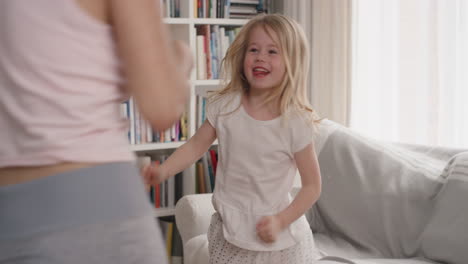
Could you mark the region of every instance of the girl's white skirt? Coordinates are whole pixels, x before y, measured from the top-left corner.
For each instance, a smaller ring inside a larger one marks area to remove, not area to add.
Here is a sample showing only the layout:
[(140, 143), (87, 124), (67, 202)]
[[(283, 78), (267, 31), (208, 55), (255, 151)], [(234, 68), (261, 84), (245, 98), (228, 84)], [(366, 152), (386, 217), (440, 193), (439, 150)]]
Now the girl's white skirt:
[(208, 233), (210, 264), (222, 264), (226, 263), (233, 264), (277, 264), (311, 264), (321, 257), (318, 250), (316, 249), (312, 233), (311, 232), (305, 236), (303, 241), (290, 248), (278, 251), (254, 251), (240, 248), (226, 241), (223, 235), (222, 224), (222, 220), (218, 213), (214, 213), (212, 217)]

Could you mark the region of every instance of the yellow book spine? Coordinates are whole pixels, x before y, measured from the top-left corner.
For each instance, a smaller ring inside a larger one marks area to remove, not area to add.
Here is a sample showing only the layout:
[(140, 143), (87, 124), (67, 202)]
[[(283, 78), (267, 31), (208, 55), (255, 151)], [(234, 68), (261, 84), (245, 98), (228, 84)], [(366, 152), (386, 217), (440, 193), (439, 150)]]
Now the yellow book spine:
[(168, 223), (168, 229), (166, 235), (166, 246), (167, 254), (169, 262), (170, 262), (172, 253), (172, 247), (173, 233), (174, 223)]

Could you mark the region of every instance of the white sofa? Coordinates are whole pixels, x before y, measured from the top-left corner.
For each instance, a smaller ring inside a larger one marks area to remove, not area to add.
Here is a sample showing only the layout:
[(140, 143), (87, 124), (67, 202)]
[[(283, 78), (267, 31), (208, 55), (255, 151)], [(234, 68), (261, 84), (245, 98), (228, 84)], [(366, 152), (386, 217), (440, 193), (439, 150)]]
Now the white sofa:
[[(468, 150), (396, 144), (380, 142), (361, 136), (349, 129), (326, 120), (320, 128), (316, 143), (322, 178), (322, 194), (319, 200), (306, 214), (315, 238), (316, 244), (324, 256), (318, 263), (391, 264), (428, 264), (433, 263), (468, 264)], [(208, 264), (208, 244), (206, 235), (213, 210), (210, 194), (184, 196), (176, 206), (176, 222), (183, 240), (185, 264)]]

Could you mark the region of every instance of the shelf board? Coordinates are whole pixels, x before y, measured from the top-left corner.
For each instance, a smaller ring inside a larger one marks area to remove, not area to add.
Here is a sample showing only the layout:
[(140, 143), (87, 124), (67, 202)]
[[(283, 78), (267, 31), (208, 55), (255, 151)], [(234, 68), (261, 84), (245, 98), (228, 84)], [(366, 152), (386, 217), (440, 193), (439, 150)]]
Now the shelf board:
[[(187, 141), (180, 141), (178, 142), (158, 143), (151, 143), (145, 144), (131, 145), (131, 150), (135, 152), (139, 152), (148, 151), (158, 150), (175, 149), (183, 145)], [(212, 145), (217, 145), (219, 141), (215, 140)]]
[(157, 143), (149, 143), (145, 144), (131, 145), (131, 150), (137, 152), (155, 150), (161, 150), (170, 149), (174, 149), (179, 147), (185, 143), (185, 141), (181, 141), (177, 142)]
[(170, 207), (168, 208), (155, 208), (154, 213), (155, 217), (157, 217), (170, 216), (175, 215), (175, 209), (174, 207)]
[(246, 19), (229, 19), (211, 18), (194, 18), (193, 20), (194, 24), (199, 25), (207, 24), (212, 25), (236, 25), (240, 26), (245, 24), (250, 20)]
[(187, 25), (192, 23), (196, 25), (226, 25), (241, 26), (245, 24), (250, 20), (246, 19), (233, 19), (211, 18), (164, 18), (163, 22), (167, 24), (178, 25)]
[(164, 23), (169, 24), (175, 24), (173, 25), (182, 24), (190, 24), (190, 22), (191, 20), (187, 18), (164, 18)]

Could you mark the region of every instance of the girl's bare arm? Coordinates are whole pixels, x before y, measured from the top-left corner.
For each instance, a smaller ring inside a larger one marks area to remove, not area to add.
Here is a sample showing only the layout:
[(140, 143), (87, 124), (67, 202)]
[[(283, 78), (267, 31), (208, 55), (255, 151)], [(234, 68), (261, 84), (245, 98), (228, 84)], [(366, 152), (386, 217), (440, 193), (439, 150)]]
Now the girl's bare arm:
[(294, 154), (295, 160), (301, 177), (302, 187), (292, 203), (284, 210), (277, 215), (280, 221), (281, 229), (284, 229), (301, 216), (318, 200), (321, 192), (321, 179), (319, 166), (313, 142), (302, 150)]
[(189, 141), (181, 146), (159, 167), (163, 176), (163, 177), (157, 181), (163, 181), (168, 178), (184, 170), (192, 164), (202, 157), (202, 156), (209, 148), (212, 144), (216, 138), (216, 131), (214, 127), (206, 120), (202, 125), (197, 131), (194, 136), (191, 137)]
[(307, 146), (302, 150), (294, 154), (294, 157), (301, 177), (302, 185), (301, 189), (291, 204), (287, 208), (275, 215), (265, 216), (260, 219), (256, 226), (257, 234), (264, 242), (270, 243), (276, 241), (279, 232), (287, 227), (305, 213), (319, 198), (321, 191), (321, 180), (319, 167), (313, 143)]

